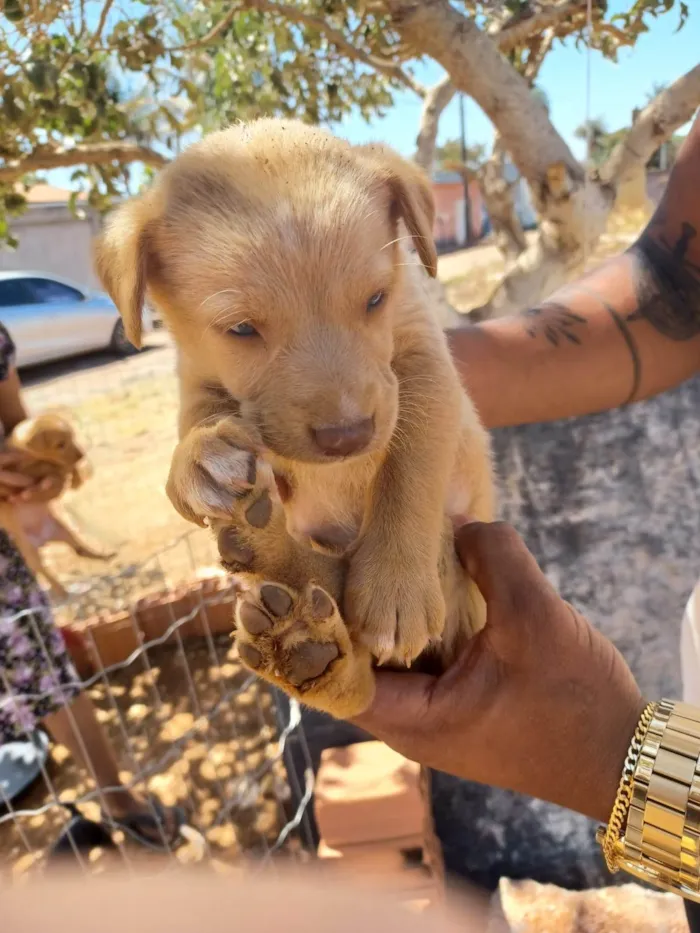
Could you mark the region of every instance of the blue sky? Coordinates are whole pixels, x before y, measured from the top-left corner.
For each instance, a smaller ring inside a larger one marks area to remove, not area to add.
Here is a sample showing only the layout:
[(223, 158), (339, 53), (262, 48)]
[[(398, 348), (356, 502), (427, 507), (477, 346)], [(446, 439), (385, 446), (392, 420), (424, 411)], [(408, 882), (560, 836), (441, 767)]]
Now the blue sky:
[[(611, 131), (629, 125), (633, 108), (644, 104), (647, 95), (655, 83), (670, 83), (700, 62), (700, 10), (693, 9), (685, 27), (677, 34), (678, 15), (675, 10), (655, 20), (649, 19), (649, 32), (641, 36), (634, 48), (620, 50), (618, 63), (609, 62), (596, 52), (591, 52), (591, 90), (590, 117), (601, 117)], [(574, 131), (586, 118), (586, 53), (571, 42), (558, 45), (547, 57), (538, 82), (548, 96), (552, 121), (580, 159), (585, 155), (585, 142), (574, 138)], [(354, 142), (384, 141), (406, 155), (413, 154), (420, 113), (420, 99), (407, 90), (396, 95), (395, 104), (386, 117), (367, 123), (358, 115), (347, 118), (336, 130)], [(489, 120), (472, 100), (466, 98), (467, 143), (490, 144), (493, 132)], [(454, 99), (443, 115), (440, 124), (439, 141), (457, 137), (459, 133), (458, 101)], [(415, 67), (416, 77), (426, 85), (437, 81), (443, 72), (433, 61)], [(68, 188), (71, 169), (48, 173), (50, 182)], [(632, 0), (610, 0), (609, 8), (612, 14), (629, 7)], [(691, 9), (700, 4), (700, 0), (690, 0)], [(136, 168), (134, 177), (141, 175)]]
[[(700, 0), (690, 0), (691, 14), (684, 28), (675, 35), (679, 15), (674, 11), (655, 20), (649, 18), (650, 30), (641, 36), (634, 48), (621, 50), (617, 65), (591, 52), (591, 117), (602, 117), (611, 131), (629, 124), (633, 108), (642, 104), (655, 83), (670, 83), (700, 62), (700, 9)], [(586, 55), (571, 43), (557, 45), (547, 58), (541, 72), (539, 82), (549, 98), (551, 117), (555, 125), (580, 159), (585, 153), (585, 142), (574, 139), (573, 133), (586, 117)], [(409, 91), (396, 95), (395, 108), (383, 119), (374, 121), (369, 125), (359, 116), (346, 119), (339, 131), (354, 142), (384, 141), (408, 156), (413, 153), (420, 113), (420, 100)], [(466, 99), (467, 142), (489, 144), (493, 132), (489, 120), (471, 99)], [(439, 141), (459, 136), (458, 104), (455, 98), (442, 116)], [(434, 62), (416, 68), (416, 77), (425, 85), (439, 80), (442, 72)], [(629, 0), (611, 0), (609, 8), (612, 14), (631, 5)]]

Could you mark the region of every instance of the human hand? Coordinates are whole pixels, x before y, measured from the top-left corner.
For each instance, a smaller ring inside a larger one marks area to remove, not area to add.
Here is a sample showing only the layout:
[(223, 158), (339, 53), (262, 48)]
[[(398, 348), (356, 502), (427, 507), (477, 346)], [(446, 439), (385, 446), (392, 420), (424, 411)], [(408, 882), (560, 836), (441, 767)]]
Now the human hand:
[(21, 467), (26, 458), (21, 452), (9, 449), (0, 450), (0, 500), (14, 504), (29, 502), (47, 502), (61, 493), (65, 482), (61, 477), (48, 477), (38, 481), (21, 473)]
[(68, 482), (66, 478), (57, 475), (53, 475), (42, 479), (38, 481), (33, 481), (32, 484), (24, 488), (13, 495), (7, 500), (14, 504), (46, 504), (60, 495), (63, 491)]
[(376, 696), (371, 708), (353, 721), (410, 759), (463, 778), (516, 791), (562, 805), (605, 822), (610, 817), (627, 749), (645, 703), (628, 667), (615, 647), (580, 614), (558, 596), (515, 531), (507, 525), (473, 523), (458, 529), (455, 543), (460, 560), (479, 587), (487, 603), (487, 626), (471, 641), (462, 657), (443, 675), (437, 678), (421, 674), (377, 672)]

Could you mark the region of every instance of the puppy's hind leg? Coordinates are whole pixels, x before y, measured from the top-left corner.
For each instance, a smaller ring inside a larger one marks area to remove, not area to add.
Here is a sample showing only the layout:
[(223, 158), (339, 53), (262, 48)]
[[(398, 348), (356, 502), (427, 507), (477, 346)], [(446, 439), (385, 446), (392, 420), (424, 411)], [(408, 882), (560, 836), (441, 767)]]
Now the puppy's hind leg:
[(75, 552), (77, 556), (106, 562), (115, 556), (117, 550), (98, 547), (89, 542), (75, 524), (65, 514), (50, 512), (51, 523), (49, 540), (65, 543)]
[(237, 500), (236, 513), (231, 524), (215, 523), (223, 567), (236, 574), (239, 591), (236, 609), (236, 640), (241, 661), (257, 674), (307, 705), (343, 719), (358, 714), (370, 704), (374, 691), (374, 679), (369, 652), (352, 638), (337, 607), (342, 595), (345, 573), (344, 562), (313, 551), (292, 539), (287, 533), (283, 507), (270, 488), (269, 477)]

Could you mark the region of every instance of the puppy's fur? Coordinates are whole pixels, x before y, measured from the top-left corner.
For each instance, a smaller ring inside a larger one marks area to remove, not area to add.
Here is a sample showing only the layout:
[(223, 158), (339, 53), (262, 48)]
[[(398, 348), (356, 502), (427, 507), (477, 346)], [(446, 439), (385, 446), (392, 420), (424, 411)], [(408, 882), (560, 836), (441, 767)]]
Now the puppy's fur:
[[(430, 655), (443, 667), (484, 620), (484, 603), (453, 554), (451, 517), (490, 520), (494, 506), (488, 438), (458, 377), (425, 293), (426, 276), (407, 247), (412, 243), (427, 274), (436, 276), (437, 257), (432, 236), (434, 209), (429, 183), (419, 169), (383, 146), (352, 146), (317, 128), (293, 122), (262, 120), (210, 135), (168, 165), (145, 194), (116, 210), (97, 244), (96, 261), (101, 279), (120, 309), (130, 341), (138, 343), (146, 293), (161, 312), (178, 345), (181, 394), (180, 433), (167, 487), (173, 504), (187, 519), (215, 527), (225, 565), (238, 574), (243, 591), (236, 609), (240, 657), (259, 674), (305, 702), (339, 716), (351, 716), (367, 706), (373, 695), (372, 660), (405, 664)], [(321, 438), (344, 436), (363, 424), (365, 446), (335, 454)]]
[[(27, 419), (16, 426), (6, 441), (6, 446), (23, 454), (18, 466), (19, 472), (37, 482), (49, 478), (57, 478), (63, 482), (62, 489), (80, 487), (90, 476), (89, 464), (69, 422), (61, 415), (51, 412)], [(51, 541), (60, 541), (67, 544), (80, 556), (106, 560), (114, 554), (94, 548), (88, 544), (79, 531), (52, 503), (39, 507), (33, 503), (16, 503), (0, 502), (0, 526), (10, 535), (32, 572), (45, 578), (53, 594), (62, 598), (67, 591), (41, 558), (40, 547)], [(0, 485), (0, 494), (3, 498), (15, 491)]]

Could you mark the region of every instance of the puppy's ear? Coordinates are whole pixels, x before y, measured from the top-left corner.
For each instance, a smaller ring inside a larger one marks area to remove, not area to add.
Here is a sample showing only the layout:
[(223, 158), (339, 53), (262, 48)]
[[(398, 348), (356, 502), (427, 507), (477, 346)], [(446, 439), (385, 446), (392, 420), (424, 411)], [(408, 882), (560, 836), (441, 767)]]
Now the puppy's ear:
[(142, 317), (146, 291), (150, 243), (149, 232), (149, 221), (152, 217), (150, 200), (147, 195), (128, 202), (114, 211), (107, 219), (104, 229), (94, 242), (94, 260), (97, 273), (104, 287), (116, 305), (122, 318), (126, 336), (135, 347), (140, 348), (142, 340)]
[(412, 238), (422, 264), (431, 277), (436, 278), (438, 260), (433, 233), (435, 217), (435, 205), (429, 178), (418, 165), (401, 157), (389, 148), (376, 144), (358, 147), (364, 157), (370, 159), (389, 188), (391, 199), (391, 209), (397, 219), (402, 219)]

